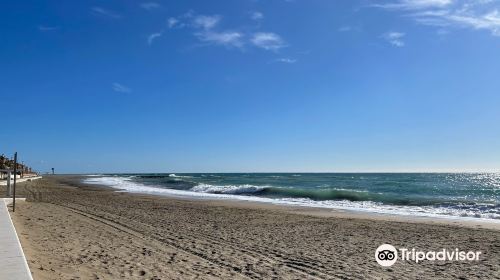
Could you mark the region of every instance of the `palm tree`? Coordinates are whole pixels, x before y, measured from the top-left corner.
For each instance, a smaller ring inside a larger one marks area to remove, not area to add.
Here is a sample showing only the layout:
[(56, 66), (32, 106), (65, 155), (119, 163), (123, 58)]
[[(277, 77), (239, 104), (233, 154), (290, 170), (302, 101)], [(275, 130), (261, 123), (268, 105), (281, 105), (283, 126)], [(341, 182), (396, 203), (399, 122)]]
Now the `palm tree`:
[(2, 154), (1, 156), (0, 154), (0, 169), (5, 169), (7, 168), (6, 165), (7, 158)]

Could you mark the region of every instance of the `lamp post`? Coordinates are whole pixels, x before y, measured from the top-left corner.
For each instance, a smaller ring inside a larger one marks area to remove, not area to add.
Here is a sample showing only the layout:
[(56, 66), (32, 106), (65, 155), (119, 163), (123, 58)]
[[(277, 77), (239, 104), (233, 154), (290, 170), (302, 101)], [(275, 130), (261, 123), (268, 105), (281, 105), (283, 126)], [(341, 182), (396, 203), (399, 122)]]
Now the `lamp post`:
[(14, 157), (14, 177), (13, 194), (13, 212), (15, 212), (15, 208), (16, 194), (16, 186), (17, 168), (17, 152), (15, 152)]

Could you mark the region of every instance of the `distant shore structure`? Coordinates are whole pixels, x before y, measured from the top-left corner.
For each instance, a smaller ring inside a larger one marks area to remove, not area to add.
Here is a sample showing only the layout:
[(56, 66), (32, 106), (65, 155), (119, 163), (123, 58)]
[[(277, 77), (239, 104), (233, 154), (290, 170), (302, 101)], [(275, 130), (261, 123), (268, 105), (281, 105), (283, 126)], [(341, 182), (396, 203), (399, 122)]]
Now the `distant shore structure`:
[[(15, 167), (14, 160), (9, 158), (2, 153), (0, 156), (0, 180), (7, 180), (8, 178), (13, 179), (14, 176), (19, 179), (24, 178), (35, 177), (39, 176), (37, 172), (33, 171), (31, 167), (29, 167), (23, 163), (18, 163)], [(16, 169), (16, 174), (14, 174), (14, 169)]]
[[(32, 170), (32, 168), (25, 165), (24, 162), (20, 163), (17, 160), (17, 151), (14, 155), (13, 159), (10, 159), (4, 155), (5, 154), (0, 155), (0, 185), (6, 185), (6, 197), (13, 197), (13, 202), (12, 211), (15, 212), (16, 183), (17, 179), (21, 179), (23, 181), (30, 181), (33, 179), (40, 178), (38, 174)], [(13, 186), (11, 183), (13, 180)]]

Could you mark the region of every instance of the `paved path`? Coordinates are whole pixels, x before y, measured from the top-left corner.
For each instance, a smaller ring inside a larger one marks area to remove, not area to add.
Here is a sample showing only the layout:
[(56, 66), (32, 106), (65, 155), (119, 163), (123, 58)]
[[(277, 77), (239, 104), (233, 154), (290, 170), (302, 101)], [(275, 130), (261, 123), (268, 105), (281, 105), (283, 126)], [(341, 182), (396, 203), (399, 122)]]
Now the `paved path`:
[[(28, 181), (32, 181), (35, 180), (40, 179), (43, 177), (41, 176), (37, 176), (39, 177), (21, 178), (16, 179), (16, 183), (20, 183)], [(7, 184), (7, 180), (1, 180), (0, 182), (0, 186), (6, 186)], [(11, 179), (11, 186), (13, 183), (13, 179)]]
[(7, 207), (7, 204), (11, 202), (12, 199), (0, 199), (0, 279), (33, 280), (28, 266), (13, 224), (10, 217)]

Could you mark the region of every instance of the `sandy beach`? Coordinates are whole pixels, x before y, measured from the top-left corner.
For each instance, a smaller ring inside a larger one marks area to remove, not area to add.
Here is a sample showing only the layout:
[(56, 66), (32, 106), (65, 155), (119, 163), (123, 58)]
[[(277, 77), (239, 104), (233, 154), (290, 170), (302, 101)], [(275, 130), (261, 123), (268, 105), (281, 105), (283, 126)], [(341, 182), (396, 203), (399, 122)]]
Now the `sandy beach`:
[[(36, 279), (293, 279), (500, 279), (500, 232), (499, 227), (443, 221), (402, 219), (376, 216), (358, 215), (336, 211), (317, 211), (310, 209), (225, 201), (192, 200), (131, 194), (97, 186), (83, 185), (78, 176), (53, 176), (25, 184), (19, 193), (28, 196), (27, 201), (18, 203), (13, 219), (35, 280)], [(476, 262), (456, 261), (426, 261), (419, 263), (400, 261), (389, 268), (380, 267), (374, 259), (375, 249), (384, 242), (397, 246), (426, 250), (453, 249), (482, 251), (482, 258)]]

